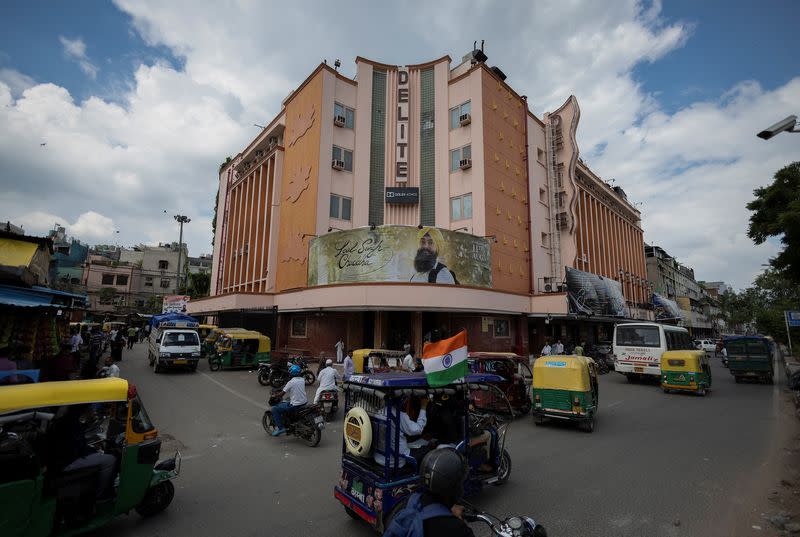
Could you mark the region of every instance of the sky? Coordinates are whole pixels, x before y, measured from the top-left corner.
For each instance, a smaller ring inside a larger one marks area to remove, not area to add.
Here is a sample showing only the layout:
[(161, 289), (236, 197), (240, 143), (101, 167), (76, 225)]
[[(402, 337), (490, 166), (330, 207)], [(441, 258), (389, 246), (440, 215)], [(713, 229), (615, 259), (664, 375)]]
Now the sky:
[(582, 111), (577, 137), (583, 160), (604, 179), (614, 179), (642, 211), (645, 238), (694, 269), (697, 280), (723, 280), (738, 288), (746, 287), (781, 246), (777, 240), (755, 247), (747, 237), (748, 212), (745, 207), (755, 188), (769, 184), (775, 171), (800, 157), (800, 136), (782, 134), (765, 143), (754, 134), (788, 115), (800, 113), (800, 61), (793, 41), (800, 15), (800, 3), (792, 0), (659, 2), (568, 0), (507, 1), (455, 0), (385, 3), (357, 1), (273, 3), (253, 0), (201, 1), (128, 0), (67, 2), (30, 0), (0, 2), (0, 221), (11, 220), (33, 234), (43, 234), (57, 222), (82, 242), (129, 245), (178, 241), (178, 225), (171, 216), (182, 213), (192, 219), (183, 232), (191, 254), (211, 253), (211, 223), (220, 162), (241, 150), (279, 111), (281, 100), (323, 60), (341, 59), (343, 74), (354, 76), (356, 55), (391, 64), (421, 63), (448, 54), (456, 62), (483, 38), (489, 64), (501, 67), (515, 91), (527, 95), (532, 111), (539, 116), (575, 95)]

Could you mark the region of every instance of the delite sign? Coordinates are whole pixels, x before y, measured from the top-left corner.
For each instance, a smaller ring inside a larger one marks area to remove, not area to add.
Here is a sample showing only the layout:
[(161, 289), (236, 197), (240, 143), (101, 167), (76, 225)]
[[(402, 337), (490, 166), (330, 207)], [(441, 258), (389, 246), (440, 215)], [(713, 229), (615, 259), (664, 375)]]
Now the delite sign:
[(406, 68), (402, 67), (398, 69), (397, 105), (396, 158), (396, 168), (395, 181), (399, 183), (404, 183), (408, 181), (408, 156), (409, 134), (409, 74)]

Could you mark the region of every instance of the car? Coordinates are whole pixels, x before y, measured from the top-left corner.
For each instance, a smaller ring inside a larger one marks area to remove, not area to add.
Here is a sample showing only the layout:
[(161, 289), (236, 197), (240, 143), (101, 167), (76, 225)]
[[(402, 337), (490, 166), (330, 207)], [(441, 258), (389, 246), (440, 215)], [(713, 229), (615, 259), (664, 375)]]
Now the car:
[(702, 350), (708, 353), (715, 352), (716, 348), (716, 341), (709, 339), (694, 340), (695, 347), (699, 350)]

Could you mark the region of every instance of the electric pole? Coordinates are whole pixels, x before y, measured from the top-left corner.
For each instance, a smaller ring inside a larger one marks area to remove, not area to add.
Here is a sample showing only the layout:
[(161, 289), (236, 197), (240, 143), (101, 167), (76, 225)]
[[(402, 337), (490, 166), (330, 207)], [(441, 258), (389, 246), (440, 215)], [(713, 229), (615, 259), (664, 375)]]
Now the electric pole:
[[(186, 216), (182, 215), (175, 215), (174, 218), (180, 224), (179, 245), (179, 251), (177, 271), (177, 287), (180, 288), (181, 286), (181, 271), (182, 249), (183, 244), (182, 240), (183, 230), (183, 225), (191, 222), (191, 219)], [(188, 251), (187, 254), (188, 257)]]

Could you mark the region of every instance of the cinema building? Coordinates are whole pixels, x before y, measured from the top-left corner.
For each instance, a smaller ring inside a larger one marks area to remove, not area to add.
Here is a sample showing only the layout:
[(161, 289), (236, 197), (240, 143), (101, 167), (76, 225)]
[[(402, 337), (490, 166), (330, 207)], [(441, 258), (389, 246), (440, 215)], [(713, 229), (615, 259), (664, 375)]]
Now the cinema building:
[(619, 187), (613, 188), (582, 163), (575, 138), (581, 111), (572, 95), (557, 109), (538, 117), (532, 113), (525, 98), (508, 85), (500, 68), (487, 66), (484, 52), (474, 49), (455, 66), (448, 55), (423, 64), (396, 66), (356, 57), (357, 77), (350, 79), (322, 63), (283, 101), (280, 113), (233, 160), (221, 169), (210, 297), (191, 302), (190, 313), (211, 317), (223, 326), (246, 326), (272, 335), (274, 346), (330, 352), (340, 337), (349, 348), (378, 347), (398, 349), (407, 341), (419, 350), (425, 338), (436, 338), (466, 327), (471, 349), (537, 353), (545, 337), (600, 339), (603, 323), (650, 315), (640, 214)]

